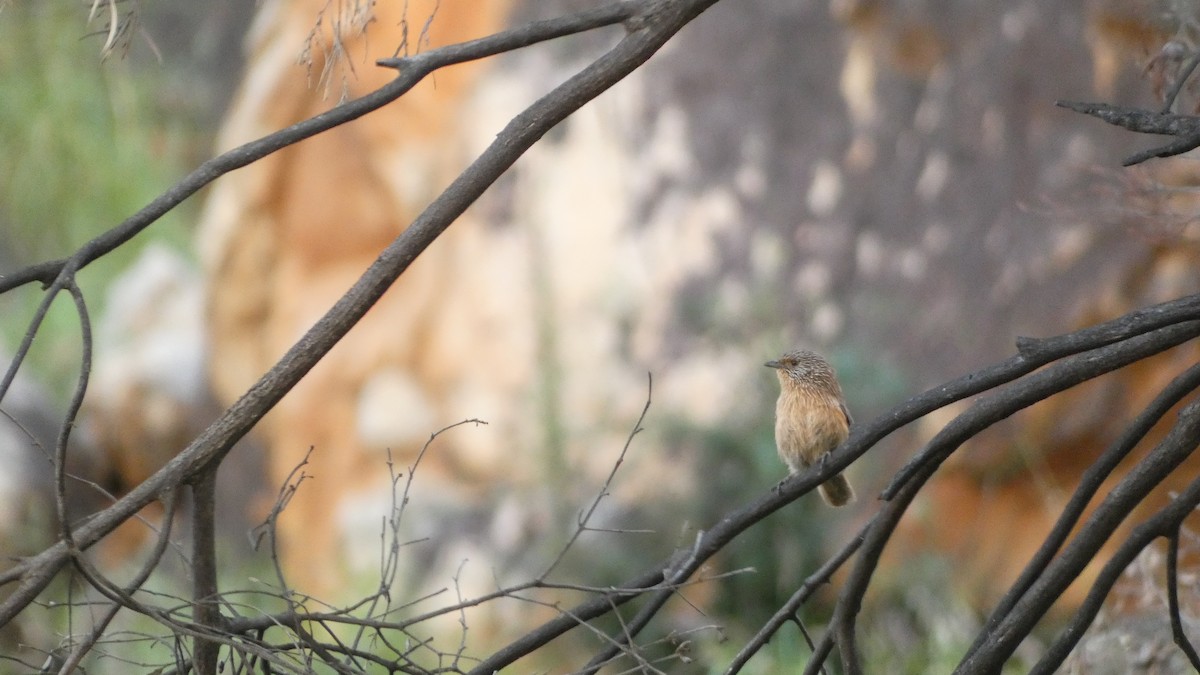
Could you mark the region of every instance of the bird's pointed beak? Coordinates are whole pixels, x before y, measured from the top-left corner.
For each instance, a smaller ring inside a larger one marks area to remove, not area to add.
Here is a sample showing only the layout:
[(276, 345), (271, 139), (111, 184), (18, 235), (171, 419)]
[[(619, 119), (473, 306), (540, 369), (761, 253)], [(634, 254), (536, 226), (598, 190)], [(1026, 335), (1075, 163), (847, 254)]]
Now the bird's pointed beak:
[(776, 360), (770, 360), (763, 365), (766, 367), (773, 368), (777, 369), (781, 367), (781, 364)]

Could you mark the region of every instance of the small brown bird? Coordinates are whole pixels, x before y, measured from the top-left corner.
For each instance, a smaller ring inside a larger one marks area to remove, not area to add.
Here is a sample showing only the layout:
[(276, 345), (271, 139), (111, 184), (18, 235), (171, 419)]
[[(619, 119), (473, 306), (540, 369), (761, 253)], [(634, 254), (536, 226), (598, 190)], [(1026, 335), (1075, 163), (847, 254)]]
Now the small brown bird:
[[(836, 374), (830, 364), (816, 353), (805, 350), (793, 350), (778, 359), (767, 362), (764, 366), (776, 368), (782, 391), (777, 401), (775, 435), (779, 455), (789, 468), (790, 473), (794, 474), (820, 460), (847, 438), (851, 421)], [(838, 474), (817, 487), (821, 495), (830, 506), (843, 506), (854, 499), (854, 491), (844, 475)]]

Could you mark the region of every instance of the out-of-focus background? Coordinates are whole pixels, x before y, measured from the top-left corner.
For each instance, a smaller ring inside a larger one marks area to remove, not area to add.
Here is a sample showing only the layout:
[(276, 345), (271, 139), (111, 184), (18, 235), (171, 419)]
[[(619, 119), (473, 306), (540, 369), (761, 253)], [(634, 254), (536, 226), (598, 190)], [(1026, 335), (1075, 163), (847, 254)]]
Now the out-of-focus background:
[[(837, 366), (853, 416), (865, 421), (912, 394), (1011, 354), (1016, 336), (1057, 334), (1196, 289), (1195, 163), (1185, 158), (1122, 171), (1118, 162), (1145, 142), (1053, 105), (1058, 98), (1155, 106), (1168, 40), (1192, 41), (1197, 16), (1191, 3), (1082, 1), (997, 3), (747, 0), (717, 4), (639, 71), (546, 136), (413, 266), (363, 322), (267, 419), (221, 471), (228, 576), (244, 580), (265, 566), (245, 538), (307, 455), (306, 479), (279, 522), (283, 562), (296, 586), (321, 597), (349, 598), (377, 575), (381, 523), (394, 498), (388, 459), (404, 474), (432, 432), (468, 417), (487, 421), (442, 434), (421, 459), (404, 522), (410, 544), (401, 576), (407, 595), (458, 583), (468, 596), (535, 574), (555, 555), (616, 460), (654, 381), (653, 405), (599, 516), (604, 527), (658, 532), (586, 535), (566, 564), (572, 580), (607, 585), (663, 558), (718, 516), (768, 489), (785, 474), (771, 439), (775, 378), (761, 363), (796, 345), (820, 350)], [(222, 178), (128, 248), (84, 273), (97, 333), (96, 371), (80, 428), (76, 470), (115, 495), (140, 482), (258, 378), (518, 111), (620, 38), (616, 28), (438, 72), (396, 104)], [(146, 3), (124, 49), (103, 60), (84, 11), (68, 3), (9, 3), (0, 16), (0, 157), (0, 264), (3, 270), (62, 255), (130, 215), (203, 159), (377, 88), (395, 74), (373, 60), (482, 36), (514, 24), (591, 6), (578, 0), (458, 0), (362, 3), (268, 0), (258, 3)], [(1197, 350), (1188, 345), (1005, 422), (946, 465), (890, 553), (867, 650), (909, 645), (912, 673), (936, 667), (971, 635), (970, 618), (1013, 579), (1070, 492), (1076, 474)], [(734, 650), (871, 509), (888, 475), (945, 422), (948, 412), (884, 442), (850, 471), (860, 497), (855, 508), (832, 512), (812, 496), (774, 516), (721, 557), (722, 570), (753, 566), (757, 572), (696, 589), (693, 601), (726, 623)], [(74, 314), (58, 308), (5, 408), (47, 446), (79, 365)], [(0, 482), (12, 550), (34, 550), (48, 475), (44, 458), (14, 426), (2, 449), (22, 471)], [(13, 351), (39, 294), (32, 288), (0, 299), (4, 350)], [(100, 551), (110, 566), (135, 559), (147, 535), (135, 525)], [(476, 635), (506, 635), (511, 617), (496, 615)], [(680, 626), (719, 622), (681, 608)], [(771, 645), (781, 661), (804, 652), (798, 645)], [(712, 663), (729, 659), (712, 643)]]

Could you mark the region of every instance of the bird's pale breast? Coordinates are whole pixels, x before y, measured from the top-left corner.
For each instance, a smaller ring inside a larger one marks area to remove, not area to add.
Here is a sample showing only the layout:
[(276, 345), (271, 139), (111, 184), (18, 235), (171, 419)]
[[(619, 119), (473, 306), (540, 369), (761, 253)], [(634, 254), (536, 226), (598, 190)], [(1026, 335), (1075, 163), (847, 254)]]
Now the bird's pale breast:
[(796, 472), (812, 463), (844, 441), (848, 434), (848, 423), (840, 400), (825, 393), (807, 388), (794, 386), (785, 388), (777, 401), (775, 434), (779, 454), (792, 471)]

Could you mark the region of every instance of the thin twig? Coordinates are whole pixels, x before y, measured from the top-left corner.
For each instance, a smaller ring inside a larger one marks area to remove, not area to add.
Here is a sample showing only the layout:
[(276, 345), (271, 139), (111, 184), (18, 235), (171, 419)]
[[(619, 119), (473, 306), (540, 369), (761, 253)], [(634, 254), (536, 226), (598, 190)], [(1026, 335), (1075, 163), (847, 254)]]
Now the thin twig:
[(66, 502), (67, 453), (71, 435), (87, 389), (92, 368), (93, 352), (93, 338), (91, 321), (83, 293), (72, 278), (67, 286), (75, 307), (81, 331), (81, 360), (75, 388), (63, 421), (60, 426), (54, 454), (55, 486), (55, 501), (57, 514), (59, 521), (59, 536), (70, 546), (74, 545)]
[[(177, 456), (115, 504), (98, 513), (74, 533), (80, 547), (88, 547), (124, 522), (163, 490), (184, 481), (209, 463), (221, 461), (233, 446), (344, 337), (427, 246), (443, 233), (492, 183), (549, 130), (642, 65), (681, 28), (718, 0), (632, 0), (612, 5), (608, 17), (593, 16), (592, 28), (628, 18), (631, 32), (612, 49), (516, 116), (497, 136), (494, 142), (381, 253), (349, 291), (248, 391)], [(435, 49), (410, 58), (396, 80), (370, 94), (211, 160), (120, 226), (83, 246), (59, 271), (72, 270), (119, 246), (215, 177), (252, 162), (283, 147), (366, 114), (402, 95), (433, 69), (502, 51), (512, 40), (498, 36), (497, 43), (479, 46), (473, 51)], [(61, 541), (20, 565), (20, 583), (0, 604), (0, 626), (5, 625), (43, 590), (69, 557), (69, 550)], [(538, 32), (540, 23), (533, 28), (509, 31), (500, 36), (521, 35), (523, 43), (561, 36), (561, 30)], [(0, 293), (22, 277), (20, 273), (0, 280)], [(0, 584), (13, 579), (13, 571), (0, 575)], [(588, 26), (575, 25), (576, 32)]]
[(1178, 96), (1196, 68), (1200, 63), (1200, 49), (1193, 52), (1193, 54), (1186, 64), (1182, 67), (1178, 73), (1175, 81), (1165, 97), (1161, 113), (1170, 113)]
[[(133, 595), (149, 578), (161, 560), (170, 542), (170, 535), (178, 499), (178, 491), (170, 491), (164, 498), (163, 526), (157, 534), (155, 545), (146, 561), (125, 589), (126, 595)], [(125, 606), (119, 602), (112, 602), (104, 614), (95, 624), (86, 638), (77, 644), (59, 671), (59, 675), (70, 675), (78, 666), (93, 646), (97, 644), (113, 619)]]
[[(789, 599), (759, 630), (742, 648), (734, 658), (726, 670), (724, 675), (733, 675), (739, 672), (757, 652), (769, 642), (772, 637), (788, 620), (796, 619), (799, 626), (798, 613), (800, 608), (820, 586), (827, 583), (832, 576), (861, 545), (872, 522), (868, 522), (839, 552), (824, 563), (820, 568), (807, 578), (801, 586)], [(815, 647), (806, 632), (805, 637), (815, 654)]]
[(629, 434), (622, 449), (612, 467), (608, 476), (589, 507), (580, 517), (575, 530), (570, 538), (560, 550), (556, 557), (545, 570), (536, 578), (540, 581), (544, 581), (558, 566), (582, 534), (589, 529), (588, 525), (603, 499), (608, 496), (617, 472), (623, 463), (635, 436), (643, 430), (642, 425), (651, 405), (653, 389), (653, 379), (651, 373), (647, 373), (647, 387), (646, 400), (642, 411)]

